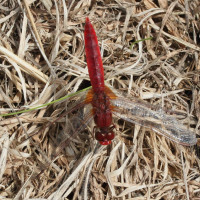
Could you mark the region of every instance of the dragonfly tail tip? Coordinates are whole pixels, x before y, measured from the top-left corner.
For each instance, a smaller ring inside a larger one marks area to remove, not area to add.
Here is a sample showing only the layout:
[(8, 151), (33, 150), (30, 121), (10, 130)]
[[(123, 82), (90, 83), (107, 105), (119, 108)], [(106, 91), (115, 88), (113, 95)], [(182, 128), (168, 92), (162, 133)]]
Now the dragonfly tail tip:
[(89, 17), (86, 17), (86, 23), (89, 23), (90, 22)]

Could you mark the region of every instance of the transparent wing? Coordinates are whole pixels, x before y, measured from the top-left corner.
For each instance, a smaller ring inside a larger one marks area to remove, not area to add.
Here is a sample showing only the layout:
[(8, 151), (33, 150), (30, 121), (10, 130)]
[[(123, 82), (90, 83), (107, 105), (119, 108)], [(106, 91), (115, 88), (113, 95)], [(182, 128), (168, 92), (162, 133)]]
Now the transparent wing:
[[(189, 130), (173, 116), (168, 114), (162, 109), (158, 107), (155, 110), (155, 105), (154, 107), (149, 104), (144, 102), (140, 100), (130, 101), (126, 99), (122, 98), (117, 98), (119, 99), (115, 99), (111, 100), (112, 110), (113, 110), (113, 114), (123, 119), (132, 123), (140, 125), (144, 127), (146, 127), (162, 135), (169, 139), (182, 145), (189, 146), (196, 144), (197, 140), (195, 134), (191, 131)], [(167, 113), (173, 113), (173, 111), (169, 112)]]
[[(45, 126), (41, 129), (33, 134), (32, 134), (26, 139), (30, 139), (33, 136), (38, 134), (40, 132), (51, 126), (53, 124), (57, 122), (58, 122), (62, 121), (62, 117), (63, 119), (67, 114), (72, 113), (72, 112), (84, 107), (85, 106), (91, 103), (92, 99), (88, 94), (92, 92), (91, 88), (84, 91), (80, 92), (75, 95), (72, 96), (67, 99), (65, 99), (54, 104), (56, 105), (53, 106), (57, 105), (59, 110), (59, 105), (56, 104), (61, 104), (62, 102), (67, 100), (70, 101), (74, 100), (76, 102), (70, 104), (67, 109), (67, 111), (63, 112), (64, 109), (60, 110), (59, 115), (60, 113), (60, 116), (50, 122)], [(52, 116), (51, 117), (53, 120)]]
[(90, 104), (82, 108), (81, 108), (74, 114), (70, 114), (73, 115), (68, 117), (70, 118), (67, 118), (65, 127), (64, 132), (64, 137), (63, 135), (61, 139), (60, 137), (61, 142), (57, 148), (55, 154), (55, 156), (60, 154), (59, 153), (63, 150), (63, 148), (67, 147), (72, 140), (75, 141), (78, 134), (82, 132), (93, 119), (94, 117), (93, 111), (91, 106)]

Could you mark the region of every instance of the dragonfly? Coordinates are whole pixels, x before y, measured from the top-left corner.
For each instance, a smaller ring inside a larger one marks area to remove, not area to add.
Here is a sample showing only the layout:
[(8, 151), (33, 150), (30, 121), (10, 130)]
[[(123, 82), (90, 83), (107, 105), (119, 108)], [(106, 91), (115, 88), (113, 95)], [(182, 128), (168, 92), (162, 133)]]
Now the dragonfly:
[(96, 139), (98, 140), (101, 145), (109, 145), (114, 138), (115, 135), (113, 131), (115, 127), (112, 122), (112, 116), (114, 115), (126, 121), (143, 126), (152, 130), (155, 132), (165, 136), (167, 138), (182, 145), (189, 146), (196, 144), (197, 140), (195, 134), (189, 130), (174, 117), (167, 114), (168, 113), (173, 113), (173, 111), (168, 110), (167, 112), (159, 107), (155, 107), (149, 104), (138, 99), (132, 100), (131, 101), (122, 97), (118, 97), (113, 91), (104, 84), (104, 72), (100, 50), (97, 37), (94, 29), (89, 19), (90, 18), (86, 18), (85, 29), (84, 33), (86, 58), (92, 89), (89, 90), (83, 104), (91, 104), (92, 108), (87, 117), (89, 122), (93, 118), (96, 125), (93, 130)]
[[(161, 108), (161, 107), (153, 105), (137, 98), (127, 99), (116, 94), (112, 89), (105, 85), (104, 78), (104, 71), (98, 40), (94, 29), (88, 17), (86, 20), (84, 34), (86, 59), (92, 88), (75, 95), (76, 101), (69, 107), (64, 115), (66, 115), (77, 111), (74, 117), (71, 118), (69, 123), (67, 123), (67, 127), (69, 135), (60, 143), (60, 147), (56, 150), (56, 154), (58, 154), (62, 148), (69, 144), (70, 140), (75, 137), (86, 128), (91, 121), (94, 120), (95, 125), (93, 129), (93, 137), (102, 145), (109, 145), (115, 137), (115, 130), (116, 128), (113, 122), (113, 116), (117, 117), (131, 123), (136, 124), (149, 129), (181, 145), (188, 146), (195, 145), (197, 141), (195, 133), (186, 128), (174, 115), (175, 111)], [(56, 121), (64, 116), (62, 114)]]

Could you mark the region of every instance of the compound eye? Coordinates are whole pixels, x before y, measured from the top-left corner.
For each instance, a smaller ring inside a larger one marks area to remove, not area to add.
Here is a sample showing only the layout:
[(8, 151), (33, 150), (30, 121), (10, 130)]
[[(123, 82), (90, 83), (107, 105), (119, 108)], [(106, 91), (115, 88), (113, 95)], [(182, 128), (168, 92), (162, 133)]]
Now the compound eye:
[(109, 132), (111, 133), (107, 133), (105, 137), (107, 140), (113, 140), (115, 136), (114, 132)]
[(102, 145), (107, 145), (111, 144), (111, 141), (100, 141), (98, 142)]
[(106, 139), (105, 134), (104, 134), (100, 132), (96, 132), (95, 135), (96, 140), (100, 141), (104, 141)]

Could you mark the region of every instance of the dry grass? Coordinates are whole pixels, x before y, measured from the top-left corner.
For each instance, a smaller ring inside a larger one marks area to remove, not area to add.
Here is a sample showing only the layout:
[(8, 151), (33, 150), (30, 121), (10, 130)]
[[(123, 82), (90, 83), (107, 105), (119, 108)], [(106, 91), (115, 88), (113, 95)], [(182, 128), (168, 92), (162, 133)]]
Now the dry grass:
[[(2, 114), (34, 107), (75, 92), (90, 85), (85, 58), (83, 33), (84, 29), (85, 17), (89, 17), (97, 33), (98, 38), (102, 53), (107, 84), (112, 86), (128, 98), (135, 96), (153, 104), (180, 111), (188, 116), (182, 122), (198, 135), (199, 133), (200, 117), (199, 110), (200, 98), (199, 89), (200, 85), (199, 80), (200, 69), (199, 52), (199, 33), (200, 26), (198, 15), (200, 8), (197, 0), (188, 1), (146, 0), (134, 2), (130, 0), (78, 1), (24, 0), (21, 5), (19, 1), (8, 0), (0, 2), (0, 68), (1, 72), (0, 101)], [(59, 116), (68, 104), (64, 101), (41, 109), (28, 112), (17, 116), (1, 117), (0, 142), (1, 146), (0, 169), (0, 199), (92, 199), (127, 199), (131, 200), (170, 199), (200, 199), (200, 162), (198, 154), (194, 147), (183, 147), (147, 129), (113, 118), (117, 130), (116, 137), (112, 144), (107, 147), (98, 145), (92, 137), (92, 130), (93, 124), (91, 124), (68, 144), (66, 148), (55, 159), (55, 151), (66, 130), (66, 123), (64, 118), (27, 140), (27, 134), (31, 135)], [(154, 39), (134, 44), (130, 50), (132, 42), (154, 36)]]

